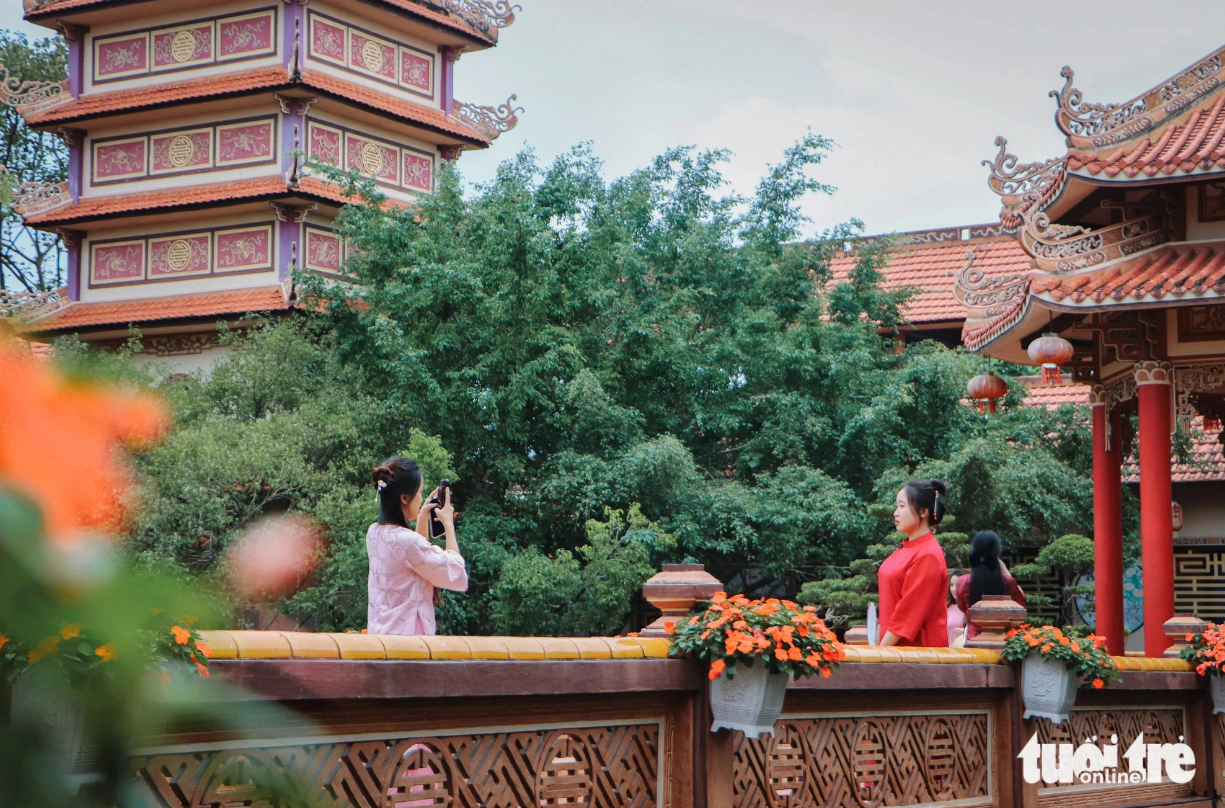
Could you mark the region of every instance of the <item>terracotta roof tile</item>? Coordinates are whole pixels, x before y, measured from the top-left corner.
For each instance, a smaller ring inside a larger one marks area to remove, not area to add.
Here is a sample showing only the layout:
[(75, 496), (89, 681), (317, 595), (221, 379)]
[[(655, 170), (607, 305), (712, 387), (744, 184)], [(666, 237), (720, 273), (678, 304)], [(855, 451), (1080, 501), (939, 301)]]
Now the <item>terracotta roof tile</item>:
[(1121, 262), (1103, 269), (1075, 274), (1035, 276), (1032, 282), (1033, 293), (1064, 304), (1094, 305), (1127, 299), (1150, 302), (1169, 297), (1177, 299), (1225, 295), (1225, 244), (1168, 245), (1129, 261)]
[(441, 110), (410, 102), (316, 71), (302, 71), (300, 78), (294, 81), (283, 67), (273, 66), (226, 75), (171, 83), (152, 87), (88, 94), (39, 114), (31, 115), (26, 122), (33, 126), (41, 126), (204, 98), (281, 88), (299, 84), (418, 124), (479, 146), (489, 146), (489, 139), (465, 124), (457, 117), (448, 115)]
[(289, 75), (283, 67), (272, 66), (225, 75), (175, 82), (147, 87), (86, 94), (74, 100), (27, 118), (27, 123), (33, 126), (45, 125), (135, 109), (157, 106), (192, 99), (231, 94), (278, 87), (289, 83)]
[[(946, 322), (959, 327), (966, 318), (965, 308), (953, 295), (955, 277), (965, 265), (967, 250), (972, 248), (976, 251), (975, 266), (988, 274), (1007, 274), (1026, 271), (1030, 264), (1030, 258), (1015, 239), (1009, 238), (974, 243), (956, 242), (934, 246), (918, 245), (897, 249), (890, 257), (888, 266), (881, 270), (885, 278), (883, 285), (887, 290), (913, 286), (922, 290), (912, 297), (903, 311), (909, 322), (917, 325)], [(844, 282), (856, 261), (852, 255), (834, 260), (832, 267), (832, 284)]]
[(1024, 400), (1024, 404), (1031, 406), (1041, 406), (1053, 409), (1066, 404), (1088, 404), (1089, 399), (1090, 385), (1066, 382), (1058, 386), (1045, 386), (1038, 381), (1038, 377), (1023, 377), (1019, 380), (1024, 382), (1027, 388), (1027, 396)]
[(459, 118), (448, 115), (440, 110), (401, 100), (392, 96), (317, 71), (303, 70), (299, 81), (305, 85), (378, 110), (443, 131), (476, 144), (487, 146), (491, 143), (489, 139), (462, 123)]
[[(413, 0), (384, 0), (387, 4), (412, 13), (426, 21), (473, 37), (490, 45), (497, 44), (497, 28), (493, 29), (493, 33), (487, 33), (461, 19), (439, 12)], [(26, 19), (35, 19), (64, 12), (112, 2), (114, 0), (52, 0), (35, 11), (26, 14)]]
[(1225, 92), (1209, 106), (1207, 101), (1193, 112), (1184, 123), (1152, 131), (1140, 138), (1127, 142), (1123, 148), (1115, 146), (1099, 151), (1072, 149), (1067, 156), (1069, 169), (1083, 171), (1094, 176), (1104, 173), (1108, 177), (1135, 177), (1143, 173), (1145, 178), (1225, 168), (1225, 146), (1221, 143), (1225, 134)]
[(25, 323), (20, 327), (21, 331), (38, 333), (67, 330), (98, 325), (120, 325), (161, 320), (229, 314), (240, 314), (250, 311), (276, 311), (289, 309), (282, 287), (277, 285), (258, 288), (109, 302), (76, 302), (55, 311), (45, 318)]
[(27, 224), (39, 226), (141, 211), (258, 197), (288, 193), (290, 189), (281, 177), (267, 177), (254, 179), (183, 187), (173, 189), (85, 198), (73, 204), (27, 218)]

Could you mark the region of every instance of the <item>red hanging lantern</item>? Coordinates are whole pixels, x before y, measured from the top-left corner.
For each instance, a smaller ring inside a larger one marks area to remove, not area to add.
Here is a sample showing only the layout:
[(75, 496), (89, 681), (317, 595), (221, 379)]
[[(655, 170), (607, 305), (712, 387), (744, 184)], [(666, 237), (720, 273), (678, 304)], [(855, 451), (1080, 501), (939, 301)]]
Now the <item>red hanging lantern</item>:
[(1041, 380), (1048, 386), (1057, 386), (1061, 384), (1062, 377), (1060, 366), (1071, 360), (1074, 354), (1074, 349), (1071, 343), (1054, 333), (1047, 333), (1030, 343), (1028, 350), (1028, 355), (1031, 360), (1042, 365)]
[(1183, 525), (1183, 512), (1179, 503), (1172, 501), (1172, 531), (1176, 533), (1182, 529)]
[(971, 379), (967, 385), (967, 390), (970, 397), (979, 404), (980, 412), (984, 412), (984, 401), (991, 413), (996, 413), (996, 401), (1005, 396), (1008, 390), (1007, 383), (989, 370)]

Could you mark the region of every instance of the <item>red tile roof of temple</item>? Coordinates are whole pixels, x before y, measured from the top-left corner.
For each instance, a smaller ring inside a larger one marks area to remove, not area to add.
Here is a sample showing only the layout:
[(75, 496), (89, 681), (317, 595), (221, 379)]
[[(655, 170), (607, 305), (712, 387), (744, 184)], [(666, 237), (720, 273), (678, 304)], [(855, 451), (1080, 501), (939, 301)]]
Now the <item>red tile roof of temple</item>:
[(41, 333), (117, 323), (141, 322), (255, 312), (288, 310), (291, 306), (281, 285), (263, 287), (108, 302), (74, 302), (52, 312), (48, 316), (24, 322), (17, 330), (21, 332)]

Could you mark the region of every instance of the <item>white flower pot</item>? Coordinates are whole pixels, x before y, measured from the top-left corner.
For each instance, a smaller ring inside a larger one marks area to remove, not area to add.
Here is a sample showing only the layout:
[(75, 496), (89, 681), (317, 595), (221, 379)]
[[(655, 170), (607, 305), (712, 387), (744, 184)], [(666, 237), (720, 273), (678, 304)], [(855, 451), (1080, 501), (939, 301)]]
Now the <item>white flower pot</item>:
[(1023, 718), (1044, 717), (1057, 724), (1065, 721), (1076, 700), (1078, 682), (1076, 674), (1068, 669), (1062, 661), (1044, 659), (1036, 654), (1031, 654), (1022, 662), (1022, 692), (1024, 711)]
[(102, 777), (97, 751), (85, 743), (83, 717), (68, 703), (63, 700), (63, 692), (52, 689), (27, 672), (12, 683), (11, 723), (25, 725), (39, 732), (51, 742), (47, 763), (65, 777), (74, 791), (85, 783), (99, 781)]
[(763, 663), (754, 666), (737, 665), (734, 678), (729, 678), (726, 671), (717, 679), (711, 682), (710, 697), (714, 721), (711, 728), (712, 732), (724, 728), (743, 731), (748, 738), (757, 738), (764, 734), (772, 733), (774, 725), (781, 712), (786, 687), (789, 677), (785, 674), (769, 672)]
[(1225, 712), (1225, 676), (1218, 674), (1209, 674), (1210, 690), (1213, 706), (1213, 715)]

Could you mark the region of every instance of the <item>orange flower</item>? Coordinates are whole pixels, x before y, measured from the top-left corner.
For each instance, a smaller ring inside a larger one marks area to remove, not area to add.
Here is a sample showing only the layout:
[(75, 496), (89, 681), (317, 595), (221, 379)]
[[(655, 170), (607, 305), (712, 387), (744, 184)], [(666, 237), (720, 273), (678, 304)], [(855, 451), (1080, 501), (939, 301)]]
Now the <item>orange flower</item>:
[(711, 629), (707, 629), (701, 634), (700, 638), (703, 642), (708, 638), (711, 633)]
[(32, 650), (28, 654), (28, 659), (29, 663), (33, 664), (50, 655), (56, 653), (61, 638), (54, 636), (46, 638), (42, 641)]
[(821, 670), (821, 674), (822, 678), (826, 678), (826, 679), (830, 678), (831, 672), (829, 668), (822, 667)]
[(1070, 642), (1068, 638), (1066, 637), (1061, 637), (1060, 642), (1060, 644), (1064, 646), (1068, 646)]
[(210, 674), (208, 669), (204, 665), (197, 661), (195, 662), (195, 666), (200, 676), (204, 678), (209, 678)]
[(116, 655), (116, 651), (115, 646), (111, 643), (107, 643), (95, 649), (94, 653), (98, 656), (102, 658), (104, 662), (110, 662)]
[(711, 681), (718, 679), (725, 669), (726, 663), (722, 660), (715, 660), (712, 664), (708, 676)]
[(798, 647), (792, 646), (787, 653), (788, 658), (793, 661), (801, 661), (803, 658), (803, 652)]
[(210, 646), (200, 641), (196, 641), (195, 646), (202, 655), (207, 658), (211, 658), (212, 654)]
[(695, 615), (688, 621), (688, 625), (692, 626), (697, 624), (700, 619), (700, 615)]
[(1052, 643), (1047, 643), (1042, 646), (1041, 651), (1044, 653), (1051, 651), (1053, 647)]
[(788, 652), (780, 647), (776, 647), (774, 650), (775, 657), (781, 661), (787, 661), (789, 658)]
[(1105, 686), (1103, 680), (1099, 678), (1092, 679), (1092, 686), (1096, 689), (1101, 689)]
[(1038, 646), (1041, 642), (1038, 638), (1031, 636), (1027, 636), (1026, 639), (1027, 643), (1030, 647), (1034, 647)]
[(1193, 640), (1193, 636), (1190, 632), (1185, 635), (1185, 642), (1192, 642)]
[(1075, 641), (1073, 641), (1070, 646), (1072, 651), (1078, 653), (1081, 651), (1079, 644)]
[(171, 632), (173, 635), (177, 644), (183, 645), (187, 644), (191, 637), (190, 632), (180, 626), (176, 625), (171, 628)]
[(739, 652), (744, 653), (750, 653), (754, 651), (754, 645), (752, 641), (746, 638), (739, 643), (738, 648)]
[(712, 603), (716, 605), (721, 604), (727, 600), (727, 596), (726, 593), (721, 591), (721, 592), (716, 593), (712, 599)]
[[(62, 549), (78, 549), (91, 533), (117, 533), (132, 502), (132, 475), (116, 449), (120, 444), (145, 444), (162, 434), (169, 420), (161, 401), (145, 394), (123, 393), (66, 381), (51, 367), (16, 348), (10, 338), (0, 337), (0, 377), (6, 380), (0, 388), (0, 479), (29, 496), (41, 509), (49, 538)], [(72, 485), (65, 485), (64, 468), (73, 468)]]
[(817, 668), (820, 666), (821, 660), (816, 654), (811, 653), (805, 658), (805, 662), (812, 667)]
[(80, 634), (81, 626), (74, 624), (63, 626), (60, 631), (61, 636), (66, 640), (78, 637)]
[(0, 650), (9, 642), (10, 638), (0, 633)]
[(666, 633), (673, 633), (676, 625), (676, 621), (665, 621), (664, 628)]
[(190, 627), (199, 620), (197, 617), (181, 613), (180, 616), (181, 620), (186, 627)]

